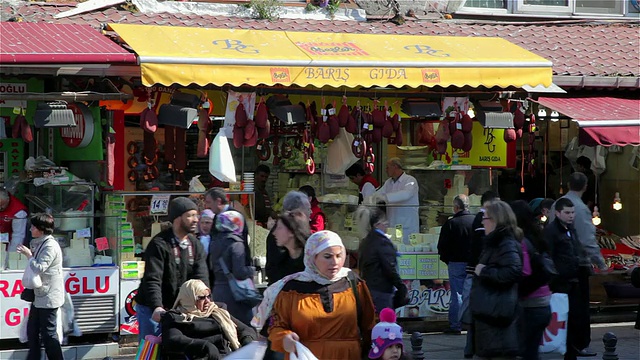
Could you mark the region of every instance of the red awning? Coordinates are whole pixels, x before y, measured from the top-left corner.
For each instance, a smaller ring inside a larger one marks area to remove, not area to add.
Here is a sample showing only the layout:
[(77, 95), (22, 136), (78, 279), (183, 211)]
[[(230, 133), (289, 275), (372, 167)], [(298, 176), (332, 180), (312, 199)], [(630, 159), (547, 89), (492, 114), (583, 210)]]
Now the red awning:
[(580, 144), (609, 146), (614, 145), (640, 145), (640, 99), (629, 99), (609, 97), (556, 98), (541, 97), (537, 101), (540, 105), (560, 113), (577, 122), (580, 129)]
[(17, 22), (0, 22), (0, 64), (43, 64), (47, 63), (62, 64), (135, 64), (137, 60), (134, 54), (130, 53), (91, 27), (86, 25), (37, 23)]

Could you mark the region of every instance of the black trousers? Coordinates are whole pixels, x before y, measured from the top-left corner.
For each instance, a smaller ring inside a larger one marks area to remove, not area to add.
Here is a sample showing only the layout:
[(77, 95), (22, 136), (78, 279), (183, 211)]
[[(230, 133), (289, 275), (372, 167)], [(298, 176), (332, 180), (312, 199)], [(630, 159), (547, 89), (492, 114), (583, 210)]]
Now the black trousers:
[(590, 322), (589, 307), (588, 292), (586, 299), (582, 288), (580, 282), (571, 283), (567, 292), (568, 296), (569, 308), (567, 334), (567, 350), (564, 357), (565, 360), (575, 360), (577, 357), (577, 351), (588, 347), (590, 340)]
[(27, 360), (40, 360), (41, 356), (41, 341), (44, 345), (46, 354), (49, 360), (64, 360), (60, 342), (56, 330), (57, 326), (56, 322), (58, 309), (51, 309), (37, 308), (32, 304), (30, 308), (27, 326), (27, 330), (29, 350)]
[(576, 335), (576, 347), (580, 350), (589, 347), (591, 340), (590, 315), (590, 293), (589, 278), (591, 275), (591, 268), (586, 266), (580, 266), (578, 275), (579, 287), (579, 299), (575, 306), (578, 307), (578, 316), (581, 318), (577, 320), (580, 325), (580, 329)]

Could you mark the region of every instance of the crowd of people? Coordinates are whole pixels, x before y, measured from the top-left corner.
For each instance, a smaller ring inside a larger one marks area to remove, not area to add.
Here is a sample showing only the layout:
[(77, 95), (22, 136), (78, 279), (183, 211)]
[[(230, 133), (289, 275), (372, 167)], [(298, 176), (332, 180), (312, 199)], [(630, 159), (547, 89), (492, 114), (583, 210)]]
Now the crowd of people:
[[(417, 181), (405, 173), (399, 159), (391, 159), (386, 163), (389, 178), (379, 190), (369, 191), (374, 182), (356, 168), (347, 171), (350, 179), (360, 185), (363, 203), (354, 214), (361, 239), (356, 272), (345, 266), (347, 251), (339, 235), (325, 229), (327, 219), (320, 209), (314, 188), (306, 186), (284, 195), (281, 214), (274, 214), (266, 187), (260, 184), (263, 214), (259, 225), (270, 226), (270, 233), (266, 240), (266, 274), (269, 285), (259, 306), (235, 300), (228, 278), (230, 272), (237, 281), (252, 280), (256, 273), (249, 245), (247, 219), (241, 206), (229, 201), (223, 188), (212, 188), (204, 196), (205, 210), (187, 197), (176, 197), (170, 201), (168, 212), (169, 227), (154, 236), (144, 251), (145, 271), (135, 298), (140, 341), (148, 335), (162, 336), (163, 356), (174, 359), (179, 354), (194, 359), (218, 359), (263, 336), (269, 341), (265, 360), (288, 358), (285, 354), (295, 352), (298, 341), (320, 359), (406, 359), (409, 354), (403, 353), (402, 330), (396, 322), (394, 309), (406, 304), (407, 289), (398, 273), (398, 250), (385, 232), (394, 218), (406, 223), (405, 236), (414, 226), (414, 211), (407, 207), (379, 207), (380, 202), (390, 205), (417, 202)], [(453, 199), (453, 215), (443, 224), (438, 245), (439, 258), (448, 265), (451, 294), (448, 334), (459, 334), (468, 329), (464, 357), (539, 359), (538, 347), (551, 317), (550, 299), (553, 292), (567, 293), (569, 301), (569, 318), (566, 359), (596, 355), (590, 351), (589, 280), (594, 264), (597, 272), (608, 270), (595, 242), (595, 232), (588, 207), (581, 199), (588, 186), (587, 176), (578, 171), (570, 176), (568, 193), (558, 200), (537, 199), (529, 203), (518, 201), (507, 204), (491, 191), (482, 194), (482, 210), (476, 214), (469, 212), (469, 198), (462, 194)], [(44, 286), (36, 290), (28, 321), (29, 359), (38, 357), (42, 341), (49, 359), (62, 359), (55, 327), (55, 311), (63, 304), (62, 255), (57, 241), (50, 241), (54, 226), (52, 215), (34, 214), (31, 218), (31, 246), (18, 245), (16, 249), (28, 257), (30, 270), (41, 277)], [(540, 263), (545, 255), (556, 265), (553, 274), (542, 271)], [(266, 182), (269, 170), (260, 167), (260, 183)], [(8, 202), (0, 192), (0, 206)]]
[(589, 276), (595, 272), (609, 271), (595, 241), (595, 228), (591, 221), (591, 212), (581, 198), (588, 188), (588, 177), (579, 171), (570, 175), (568, 194), (558, 199), (536, 199), (530, 203), (520, 200), (509, 203), (500, 200), (496, 193), (489, 191), (482, 195), (482, 210), (474, 216), (468, 212), (468, 201), (465, 195), (456, 196), (453, 204), (454, 214), (442, 225), (438, 246), (441, 260), (449, 266), (451, 301), (449, 312), (449, 327), (444, 333), (459, 334), (463, 327), (467, 328), (467, 344), (464, 351), (464, 357), (540, 359), (538, 351), (545, 330), (551, 319), (550, 300), (553, 292), (568, 294), (569, 315), (565, 359), (574, 360), (578, 357), (597, 355), (590, 349)]

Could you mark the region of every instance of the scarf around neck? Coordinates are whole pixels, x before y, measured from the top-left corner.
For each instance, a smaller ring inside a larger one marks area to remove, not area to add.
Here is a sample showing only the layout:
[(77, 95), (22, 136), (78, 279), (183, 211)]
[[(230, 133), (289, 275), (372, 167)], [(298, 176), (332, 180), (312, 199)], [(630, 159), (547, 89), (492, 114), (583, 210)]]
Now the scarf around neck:
[(211, 317), (219, 323), (226, 339), (230, 342), (230, 346), (232, 350), (236, 350), (241, 347), (238, 339), (236, 326), (233, 322), (228, 311), (217, 306), (214, 302), (210, 302), (208, 309), (202, 312), (196, 307), (197, 297), (210, 289), (200, 280), (192, 279), (185, 282), (180, 288), (177, 299), (174, 304), (173, 309), (181, 313), (183, 322), (190, 322), (195, 318), (207, 318)]
[(260, 330), (265, 324), (270, 315), (277, 296), (288, 281), (295, 280), (305, 282), (315, 282), (322, 285), (329, 285), (347, 277), (351, 270), (346, 267), (342, 267), (336, 275), (330, 279), (319, 273), (318, 269), (315, 264), (315, 259), (316, 255), (330, 247), (336, 246), (340, 246), (344, 257), (346, 254), (346, 250), (339, 235), (331, 231), (323, 230), (315, 233), (310, 236), (305, 244), (304, 259), (305, 270), (301, 272), (295, 273), (287, 276), (268, 287), (265, 291), (263, 300), (259, 306), (256, 313), (251, 321), (251, 325)]

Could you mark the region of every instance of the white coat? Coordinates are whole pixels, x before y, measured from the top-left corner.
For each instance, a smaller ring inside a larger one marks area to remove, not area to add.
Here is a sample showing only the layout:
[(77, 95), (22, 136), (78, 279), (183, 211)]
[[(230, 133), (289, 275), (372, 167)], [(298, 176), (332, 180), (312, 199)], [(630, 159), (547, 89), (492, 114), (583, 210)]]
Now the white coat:
[(374, 197), (381, 197), (386, 199), (388, 220), (391, 227), (401, 224), (403, 228), (403, 243), (408, 244), (409, 235), (413, 233), (419, 233), (419, 186), (417, 180), (412, 176), (404, 173), (395, 181), (391, 178), (387, 179), (383, 185), (374, 195)]

